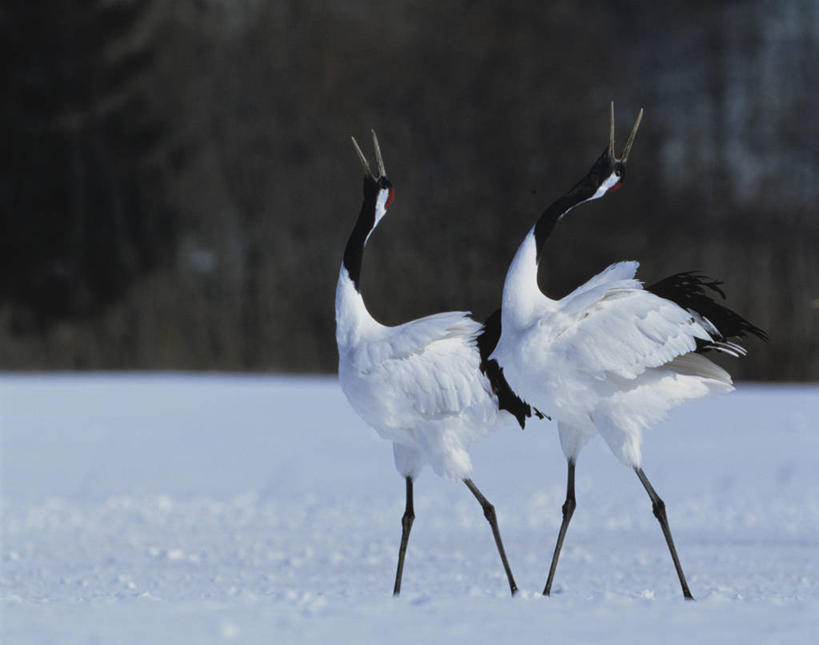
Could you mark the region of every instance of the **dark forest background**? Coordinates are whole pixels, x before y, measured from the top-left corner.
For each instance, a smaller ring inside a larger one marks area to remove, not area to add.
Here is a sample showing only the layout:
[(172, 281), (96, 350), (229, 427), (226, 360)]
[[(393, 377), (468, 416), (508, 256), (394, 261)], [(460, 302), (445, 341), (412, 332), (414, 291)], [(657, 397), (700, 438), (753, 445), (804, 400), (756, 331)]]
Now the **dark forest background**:
[(467, 309), (485, 317), (498, 305), (506, 265), (540, 210), (582, 176), (607, 142), (608, 101), (616, 103), (619, 148), (640, 106), (646, 109), (623, 191), (578, 210), (560, 224), (548, 247), (541, 283), (552, 296), (562, 295), (616, 259), (639, 259), (646, 282), (692, 268), (723, 279), (731, 306), (771, 333), (768, 345), (752, 340), (748, 359), (726, 363), (740, 379), (819, 379), (819, 7), (815, 0), (727, 2), (422, 2), (210, 0), (62, 0), (46, 3), (10, 0), (0, 10), (0, 131), (0, 369), (206, 369), (316, 372), (335, 370), (334, 293), (341, 253), (361, 202), (361, 169), (348, 138), (354, 134), (369, 152), (369, 128), (377, 130), (397, 199), (369, 245), (363, 273), (363, 290), (372, 314), (389, 325), (440, 310)]

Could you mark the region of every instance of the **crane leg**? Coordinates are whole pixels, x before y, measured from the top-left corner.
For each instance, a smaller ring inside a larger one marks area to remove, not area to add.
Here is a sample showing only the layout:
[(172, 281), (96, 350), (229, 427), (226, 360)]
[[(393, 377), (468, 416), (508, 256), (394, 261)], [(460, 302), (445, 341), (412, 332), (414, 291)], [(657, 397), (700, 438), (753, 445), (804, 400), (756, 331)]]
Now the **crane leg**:
[(411, 528), (415, 517), (413, 503), (413, 481), (411, 477), (407, 475), (406, 480), (406, 505), (404, 514), (402, 517), (402, 535), (399, 550), (397, 569), (393, 593), (395, 597), (400, 594), (401, 583), (405, 556)]
[(543, 594), (549, 597), (559, 557), (570, 520), (576, 507), (575, 490), (575, 462), (569, 458), (568, 463), (567, 490), (566, 499), (562, 508), (563, 517), (546, 584)]
[(510, 586), (512, 596), (518, 591), (503, 545), (499, 530), (494, 506), (486, 499), (471, 479), (466, 479), (463, 481), (482, 506), (485, 516), (491, 527), (496, 545)]
[(646, 476), (642, 469), (638, 467), (634, 470), (648, 494), (652, 502), (653, 508), (653, 512), (660, 524), (672, 558), (682, 589), (683, 594), (686, 600), (692, 600), (694, 599), (690, 591), (683, 572), (669, 527), (665, 508), (665, 504), (656, 492)]

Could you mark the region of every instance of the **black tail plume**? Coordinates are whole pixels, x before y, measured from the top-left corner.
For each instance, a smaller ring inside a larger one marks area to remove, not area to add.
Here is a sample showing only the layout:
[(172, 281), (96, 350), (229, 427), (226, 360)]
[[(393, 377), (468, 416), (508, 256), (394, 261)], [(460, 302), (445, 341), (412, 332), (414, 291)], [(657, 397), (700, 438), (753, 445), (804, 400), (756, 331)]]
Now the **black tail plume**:
[[(672, 301), (685, 309), (697, 314), (711, 324), (714, 329), (714, 340), (718, 343), (731, 343), (731, 338), (744, 338), (749, 334), (755, 335), (765, 341), (769, 340), (767, 333), (735, 312), (720, 304), (708, 295), (708, 291), (716, 293), (725, 299), (725, 294), (721, 288), (722, 282), (694, 272), (684, 272), (670, 276), (645, 288), (654, 294)], [(719, 345), (715, 346), (711, 344), (698, 341), (698, 351), (703, 352), (709, 349), (720, 349)]]

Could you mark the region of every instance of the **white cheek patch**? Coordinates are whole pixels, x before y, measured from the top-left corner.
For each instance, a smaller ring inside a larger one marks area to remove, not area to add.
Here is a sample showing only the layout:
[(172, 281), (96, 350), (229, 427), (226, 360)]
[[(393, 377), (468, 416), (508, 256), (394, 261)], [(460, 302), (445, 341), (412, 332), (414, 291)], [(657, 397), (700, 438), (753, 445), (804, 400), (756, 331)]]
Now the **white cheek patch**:
[(389, 196), (389, 189), (380, 189), (376, 202), (375, 217), (373, 228), (375, 228), (386, 213), (386, 202)]
[(386, 213), (386, 202), (389, 197), (390, 191), (387, 189), (381, 189), (376, 200), (375, 213), (375, 217), (373, 225), (365, 239), (365, 243), (368, 241), (370, 236)]
[(622, 179), (613, 172), (601, 185), (590, 199), (591, 200), (599, 198), (606, 194), (606, 193)]
[[(606, 179), (592, 196), (580, 202), (571, 208), (573, 208), (579, 205), (602, 197), (617, 184), (621, 181), (621, 178), (617, 176), (613, 171), (607, 179)], [(561, 220), (569, 211), (565, 211), (560, 217)]]

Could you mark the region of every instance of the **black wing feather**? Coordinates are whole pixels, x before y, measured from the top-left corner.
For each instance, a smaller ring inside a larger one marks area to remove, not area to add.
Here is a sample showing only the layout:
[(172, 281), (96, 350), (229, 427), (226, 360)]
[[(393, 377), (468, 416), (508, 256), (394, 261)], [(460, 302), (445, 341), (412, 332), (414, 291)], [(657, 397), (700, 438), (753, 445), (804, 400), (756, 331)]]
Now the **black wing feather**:
[[(717, 293), (725, 300), (725, 293), (721, 288), (722, 282), (694, 272), (684, 272), (670, 276), (645, 288), (654, 294), (672, 301), (687, 310), (694, 312), (711, 322), (717, 329), (719, 336), (714, 339), (719, 342), (730, 342), (730, 338), (744, 338), (747, 334), (752, 334), (767, 342), (768, 337), (767, 333), (738, 314), (717, 302), (708, 295), (708, 290)], [(697, 352), (701, 353), (715, 348), (712, 345), (697, 339)]]
[(490, 360), (488, 358), (496, 346), (501, 334), (501, 312), (499, 308), (485, 320), (483, 329), (477, 340), (481, 360), (480, 369), (488, 378), (494, 392), (498, 398), (499, 408), (506, 410), (515, 416), (521, 427), (525, 428), (525, 419), (534, 415), (541, 419), (545, 416), (538, 410), (532, 407), (519, 398), (511, 388), (503, 375), (503, 370), (494, 359)]

